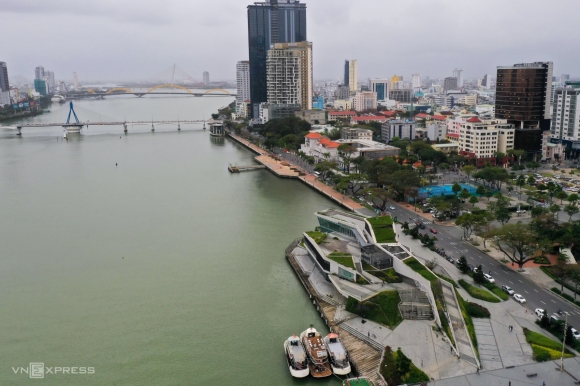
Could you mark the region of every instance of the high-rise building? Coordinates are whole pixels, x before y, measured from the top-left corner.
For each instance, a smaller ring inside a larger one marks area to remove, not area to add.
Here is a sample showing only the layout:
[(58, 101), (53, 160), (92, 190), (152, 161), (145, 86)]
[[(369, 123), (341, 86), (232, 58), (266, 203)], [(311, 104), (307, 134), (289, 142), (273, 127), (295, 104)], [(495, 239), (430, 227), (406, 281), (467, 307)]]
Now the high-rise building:
[(268, 103), (272, 105), (300, 105), (302, 109), (308, 110), (312, 109), (313, 85), (312, 62), (312, 43), (308, 42), (300, 42), (296, 43), (275, 43), (268, 52), (267, 63), (267, 91)]
[(338, 100), (345, 100), (349, 98), (350, 96), (350, 89), (348, 85), (339, 85), (336, 90), (335, 93), (335, 98)]
[(35, 69), (35, 79), (43, 79), (45, 75), (44, 67), (40, 66), (37, 66)]
[(489, 74), (485, 74), (482, 80), (481, 85), (484, 88), (489, 89), (491, 86), (491, 75)]
[(570, 75), (568, 74), (562, 74), (560, 78), (560, 81), (563, 85), (564, 83), (565, 82), (570, 80)]
[(412, 90), (408, 89), (396, 89), (392, 90), (389, 90), (389, 99), (397, 101), (397, 102), (408, 103), (412, 102), (413, 94)]
[(418, 89), (422, 87), (422, 83), (421, 74), (413, 74), (412, 77), (412, 88), (414, 89)]
[(345, 60), (344, 75), (344, 85), (349, 86), (350, 92), (356, 92), (358, 89), (358, 65), (357, 60)]
[(377, 101), (385, 101), (389, 99), (389, 87), (390, 79), (370, 79), (370, 91), (375, 92), (377, 96)]
[(457, 84), (457, 78), (455, 77), (446, 77), (444, 80), (444, 86), (443, 84), (444, 91), (453, 90), (457, 89), (458, 85)]
[(7, 66), (6, 62), (0, 62), (0, 92), (8, 92), (10, 88), (9, 83), (8, 75)]
[(393, 90), (396, 82), (400, 82), (403, 81), (403, 76), (401, 76), (395, 75), (391, 77), (390, 89)]
[(47, 90), (49, 94), (51, 94), (55, 91), (56, 87), (56, 83), (54, 73), (53, 71), (45, 71), (45, 75), (43, 79), (44, 79), (47, 85)]
[(205, 86), (209, 86), (210, 82), (210, 79), (209, 72), (205, 71), (203, 73), (203, 82)]
[(377, 93), (372, 91), (357, 91), (353, 99), (354, 111), (376, 110), (377, 106)]
[(268, 97), (266, 62), (269, 48), (276, 43), (287, 43), (302, 42), (307, 40), (306, 17), (306, 4), (301, 3), (297, 0), (266, 0), (262, 2), (256, 2), (248, 7), (248, 28), (250, 75), (250, 91), (253, 117), (259, 117), (259, 103), (266, 102)]
[(250, 66), (249, 61), (238, 61), (236, 67), (237, 90), (236, 103), (236, 114), (243, 116), (247, 116), (247, 104), (250, 99)]
[(78, 88), (78, 80), (77, 73), (75, 72), (73, 72), (73, 86), (76, 91)]
[(453, 77), (457, 78), (457, 87), (463, 87), (463, 70), (461, 69), (457, 69), (457, 68), (453, 70)]
[(518, 63), (512, 66), (497, 66), (496, 93), (496, 105), (495, 110), (496, 118), (505, 119), (510, 123), (514, 124), (516, 129), (514, 149), (527, 150), (529, 157), (541, 152), (542, 142), (542, 130), (550, 129), (550, 108), (553, 62)]
[(35, 79), (34, 82), (34, 87), (35, 91), (39, 93), (42, 97), (43, 96), (47, 95), (47, 91), (46, 82), (42, 79)]
[(566, 81), (566, 87), (562, 87), (555, 90), (553, 112), (551, 122), (551, 142), (561, 144), (565, 147), (571, 148), (577, 151), (580, 149), (580, 82)]

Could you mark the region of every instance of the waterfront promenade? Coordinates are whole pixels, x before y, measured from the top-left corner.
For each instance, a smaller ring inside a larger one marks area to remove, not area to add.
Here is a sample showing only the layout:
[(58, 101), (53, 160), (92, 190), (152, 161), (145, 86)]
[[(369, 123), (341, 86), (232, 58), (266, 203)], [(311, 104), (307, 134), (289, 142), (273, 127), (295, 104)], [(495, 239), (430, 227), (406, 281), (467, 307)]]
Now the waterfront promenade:
[(296, 178), (340, 205), (352, 211), (360, 212), (361, 211), (369, 211), (365, 207), (347, 196), (342, 194), (319, 180), (313, 175), (303, 170), (297, 166), (270, 153), (264, 149), (241, 137), (229, 132), (228, 136), (259, 155), (254, 158), (259, 163), (265, 166), (273, 173), (277, 176), (283, 178)]

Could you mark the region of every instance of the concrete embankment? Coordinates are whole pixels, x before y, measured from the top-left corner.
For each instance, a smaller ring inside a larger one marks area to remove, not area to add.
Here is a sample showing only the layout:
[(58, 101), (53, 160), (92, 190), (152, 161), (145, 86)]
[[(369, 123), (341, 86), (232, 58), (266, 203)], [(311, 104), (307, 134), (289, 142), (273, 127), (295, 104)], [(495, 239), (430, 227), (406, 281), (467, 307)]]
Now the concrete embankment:
[(320, 313), (321, 318), (322, 318), (331, 331), (338, 333), (349, 354), (351, 361), (351, 366), (358, 375), (367, 377), (373, 381), (375, 385), (381, 384), (379, 377), (377, 372), (379, 368), (381, 359), (381, 352), (371, 345), (353, 334), (354, 330), (348, 331), (336, 324), (334, 318), (339, 305), (330, 303), (324, 300), (325, 296), (321, 296), (311, 284), (308, 278), (308, 273), (304, 272), (299, 264), (294, 257), (293, 252), (297, 245), (299, 240), (295, 240), (286, 250), (286, 258), (300, 281), (312, 300), (313, 304)]
[(277, 176), (283, 178), (296, 178), (340, 205), (352, 211), (356, 211), (366, 208), (349, 197), (342, 194), (318, 180), (315, 176), (304, 171), (297, 166), (292, 164), (285, 160), (283, 160), (259, 147), (249, 141), (229, 132), (228, 136), (259, 155), (254, 159), (259, 163), (263, 165)]

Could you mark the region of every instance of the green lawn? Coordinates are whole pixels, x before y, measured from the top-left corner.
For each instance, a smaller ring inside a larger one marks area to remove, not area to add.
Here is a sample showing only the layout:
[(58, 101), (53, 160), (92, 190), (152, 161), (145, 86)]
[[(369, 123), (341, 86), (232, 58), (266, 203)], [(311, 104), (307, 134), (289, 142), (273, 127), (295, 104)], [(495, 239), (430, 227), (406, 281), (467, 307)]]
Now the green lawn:
[(331, 252), (327, 257), (332, 260), (346, 267), (353, 269), (355, 269), (355, 266), (351, 255), (346, 253), (336, 252)]
[(426, 279), (430, 281), (438, 279), (437, 278), (437, 277), (418, 261), (413, 257), (404, 260), (404, 263), (407, 265), (416, 272), (418, 273)]
[[(562, 344), (543, 335), (524, 328), (523, 330), (527, 341), (531, 346), (534, 352), (534, 356), (537, 361), (542, 361), (558, 359), (561, 358)], [(567, 348), (565, 351), (565, 357), (572, 357), (574, 356)]]
[(476, 287), (468, 283), (461, 278), (458, 282), (471, 296), (477, 299), (494, 303), (500, 302), (501, 300), (488, 291), (484, 289)]
[(394, 229), (393, 228), (393, 219), (389, 216), (381, 216), (379, 217), (367, 218), (367, 220), (371, 225), (373, 229), (377, 243), (389, 243), (396, 242)]
[[(411, 361), (409, 372), (401, 375), (401, 380), (408, 384), (413, 384), (423, 382), (427, 382), (431, 379), (424, 372), (417, 367)], [(396, 350), (393, 354), (395, 361), (397, 361), (399, 353)], [(401, 352), (402, 356), (404, 354)]]
[(325, 240), (327, 236), (327, 234), (322, 232), (314, 231), (308, 231), (310, 232), (305, 232), (308, 236), (312, 238), (317, 244), (319, 244)]
[(504, 301), (509, 299), (509, 295), (506, 293), (499, 287), (492, 283), (485, 283), (482, 285)]
[(362, 317), (384, 325), (392, 329), (398, 325), (403, 319), (399, 311), (398, 306), (401, 300), (397, 291), (383, 291), (370, 299), (361, 303), (351, 298), (348, 299), (346, 309), (348, 311), (356, 314)]
[(378, 270), (373, 266), (367, 263), (362, 262), (363, 269), (367, 272), (388, 283), (401, 283), (402, 279), (396, 272), (393, 268), (390, 268), (382, 270)]

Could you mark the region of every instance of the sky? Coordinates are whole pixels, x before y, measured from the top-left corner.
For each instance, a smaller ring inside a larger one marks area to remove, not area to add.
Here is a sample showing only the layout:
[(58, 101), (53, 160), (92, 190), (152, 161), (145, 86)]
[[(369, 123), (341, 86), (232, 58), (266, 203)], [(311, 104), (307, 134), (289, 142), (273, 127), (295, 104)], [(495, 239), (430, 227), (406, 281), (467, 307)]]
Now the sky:
[[(407, 79), (416, 72), (431, 78), (451, 77), (454, 68), (463, 68), (465, 79), (480, 78), (487, 73), (495, 74), (496, 66), (535, 61), (554, 61), (554, 75), (559, 77), (562, 73), (579, 76), (580, 0), (475, 0), (302, 0), (307, 6), (307, 37), (313, 42), (314, 80), (341, 79), (345, 59), (358, 59), (359, 80), (403, 75)], [(177, 69), (175, 79), (186, 78), (186, 74), (201, 81), (203, 71), (209, 71), (211, 80), (235, 80), (235, 62), (248, 59), (246, 0), (2, 0), (0, 9), (3, 31), (12, 31), (0, 42), (0, 61), (7, 62), (10, 77), (20, 75), (30, 80), (34, 78), (34, 68), (39, 65), (55, 72), (57, 80), (72, 81), (72, 73), (76, 71), (81, 82), (115, 80), (170, 81), (174, 63)]]

